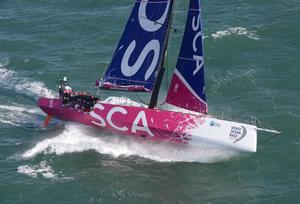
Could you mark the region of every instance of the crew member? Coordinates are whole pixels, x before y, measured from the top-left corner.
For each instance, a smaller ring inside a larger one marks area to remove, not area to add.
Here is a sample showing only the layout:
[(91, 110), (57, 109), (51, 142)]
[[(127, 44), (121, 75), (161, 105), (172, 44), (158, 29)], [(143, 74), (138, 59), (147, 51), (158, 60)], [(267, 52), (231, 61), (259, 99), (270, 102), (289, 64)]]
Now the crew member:
[(64, 90), (68, 89), (66, 90), (70, 91), (68, 90), (72, 90), (72, 89), (68, 81), (67, 82), (67, 77), (63, 77), (62, 81), (61, 79), (60, 81), (59, 88), (59, 92), (60, 98), (62, 98), (64, 93)]

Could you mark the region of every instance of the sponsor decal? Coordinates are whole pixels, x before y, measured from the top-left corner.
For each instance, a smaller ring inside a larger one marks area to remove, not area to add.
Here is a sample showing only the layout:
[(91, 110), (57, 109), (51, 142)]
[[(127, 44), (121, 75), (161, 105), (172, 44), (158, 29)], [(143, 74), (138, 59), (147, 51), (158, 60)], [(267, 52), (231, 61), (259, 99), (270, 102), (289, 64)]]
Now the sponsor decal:
[(221, 125), (220, 124), (215, 122), (215, 120), (214, 122), (213, 120), (209, 122), (209, 125), (212, 127), (216, 127), (220, 128)]
[(230, 131), (230, 135), (229, 136), (231, 140), (235, 140), (234, 141), (233, 143), (237, 143), (238, 142), (244, 138), (246, 136), (247, 132), (246, 128), (243, 126), (240, 127), (232, 126)]
[[(137, 73), (141, 69), (143, 64), (150, 52), (153, 52), (154, 54), (152, 61), (147, 70), (144, 78), (146, 82), (155, 70), (157, 63), (158, 63), (161, 49), (160, 45), (160, 41), (156, 39), (153, 39), (146, 44), (141, 52), (141, 53), (136, 61), (133, 65), (129, 65), (130, 58), (132, 62), (132, 55), (136, 55), (136, 51), (134, 52), (137, 43), (141, 43), (141, 41), (137, 42), (134, 38), (127, 48), (122, 59), (121, 66), (121, 71), (123, 75), (127, 77), (131, 77)], [(141, 1), (138, 13), (138, 18), (139, 26), (146, 32), (155, 34), (155, 32), (159, 30), (164, 25), (166, 20), (167, 20), (170, 3), (170, 1), (167, 1), (167, 5), (161, 17), (155, 21), (153, 21), (148, 17), (147, 12), (147, 8), (148, 0), (144, 1)]]
[[(201, 16), (200, 12), (199, 12), (197, 17), (194, 16), (192, 19), (192, 28), (194, 32), (197, 32), (193, 39), (192, 45), (193, 47), (193, 51), (196, 53), (198, 49), (196, 45), (197, 45), (197, 40), (202, 36), (201, 25)], [(196, 64), (196, 68), (193, 72), (193, 76), (195, 76), (199, 70), (203, 67), (204, 63), (203, 56), (202, 56), (195, 54), (193, 55), (193, 59), (194, 59)]]
[[(146, 114), (144, 111), (140, 111), (134, 116), (134, 120), (131, 126), (122, 125), (121, 127), (119, 120), (120, 121), (127, 121), (129, 120), (128, 116), (131, 114), (123, 107), (114, 107), (110, 109), (104, 117), (100, 113), (106, 108), (101, 104), (96, 104), (94, 108), (94, 110), (89, 113), (90, 115), (94, 120), (91, 121), (91, 123), (100, 127), (105, 127), (109, 126), (114, 129), (118, 131), (123, 132), (137, 133), (137, 131), (142, 132), (144, 132), (143, 135), (147, 135), (153, 137), (154, 137), (154, 135), (150, 129), (148, 125)], [(114, 121), (113, 117), (114, 115), (118, 115), (118, 117), (119, 121), (115, 119), (117, 121)], [(97, 110), (98, 114), (94, 111)]]

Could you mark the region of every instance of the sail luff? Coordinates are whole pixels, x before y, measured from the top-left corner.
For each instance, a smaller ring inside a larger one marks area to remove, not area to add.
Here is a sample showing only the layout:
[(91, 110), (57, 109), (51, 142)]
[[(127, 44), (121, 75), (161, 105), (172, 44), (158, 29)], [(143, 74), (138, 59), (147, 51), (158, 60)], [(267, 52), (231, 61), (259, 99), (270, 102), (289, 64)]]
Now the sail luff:
[(175, 3), (175, 0), (170, 0), (171, 4), (171, 9), (169, 19), (168, 18), (167, 32), (165, 37), (163, 50), (164, 50), (162, 58), (160, 62), (160, 66), (157, 78), (156, 79), (153, 91), (151, 96), (150, 101), (148, 108), (154, 109), (153, 108), (158, 105), (157, 104), (159, 92), (165, 71), (165, 65), (164, 67), (166, 55), (167, 54), (167, 50), (169, 39), (170, 30), (172, 22), (173, 12), (174, 7)]
[(188, 17), (187, 15), (186, 25), (180, 50), (176, 65), (169, 90), (167, 95), (166, 102), (175, 106), (180, 107), (185, 109), (207, 114), (208, 108), (206, 101), (205, 85), (204, 76), (204, 65), (202, 35), (201, 7), (200, 0), (190, 0), (189, 4)]

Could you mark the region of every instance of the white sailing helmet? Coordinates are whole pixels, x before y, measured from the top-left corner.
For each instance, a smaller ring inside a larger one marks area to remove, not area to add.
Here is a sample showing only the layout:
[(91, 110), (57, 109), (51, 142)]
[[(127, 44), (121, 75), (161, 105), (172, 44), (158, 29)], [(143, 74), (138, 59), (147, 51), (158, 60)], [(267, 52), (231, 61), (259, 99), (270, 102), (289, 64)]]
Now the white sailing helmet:
[(67, 81), (67, 77), (63, 77), (63, 81), (67, 82), (65, 81)]

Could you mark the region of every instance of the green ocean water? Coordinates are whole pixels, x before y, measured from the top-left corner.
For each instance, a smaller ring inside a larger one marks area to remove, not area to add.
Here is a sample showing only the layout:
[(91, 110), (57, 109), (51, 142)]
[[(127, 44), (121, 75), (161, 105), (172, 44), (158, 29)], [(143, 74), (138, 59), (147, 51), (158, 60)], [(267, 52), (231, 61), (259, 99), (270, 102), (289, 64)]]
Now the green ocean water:
[[(102, 133), (97, 130), (77, 124), (53, 120), (48, 128), (41, 128), (45, 116), (36, 105), (39, 96), (52, 96), (56, 93), (58, 79), (67, 75), (74, 89), (92, 91), (92, 85), (97, 76), (101, 76), (108, 65), (133, 5), (133, 1), (99, 0), (0, 0), (0, 203), (249, 203), (300, 203), (300, 68), (300, 0), (271, 0), (260, 1), (254, 0), (202, 1), (207, 100), (210, 114), (225, 119), (241, 121), (249, 120), (249, 116), (254, 116), (264, 125), (282, 131), (281, 135), (265, 142), (272, 135), (260, 132), (259, 139), (258, 152), (253, 154), (238, 153), (209, 146), (197, 149), (189, 149), (168, 144), (152, 144), (117, 135)], [(168, 52), (167, 69), (159, 100), (163, 101), (172, 75), (179, 49), (182, 32), (172, 32)], [(186, 15), (187, 1), (177, 1), (173, 24), (179, 31), (183, 31)], [(103, 98), (113, 95), (128, 97), (137, 101), (147, 103), (150, 99), (146, 93), (141, 95), (111, 92), (100, 93)]]

